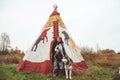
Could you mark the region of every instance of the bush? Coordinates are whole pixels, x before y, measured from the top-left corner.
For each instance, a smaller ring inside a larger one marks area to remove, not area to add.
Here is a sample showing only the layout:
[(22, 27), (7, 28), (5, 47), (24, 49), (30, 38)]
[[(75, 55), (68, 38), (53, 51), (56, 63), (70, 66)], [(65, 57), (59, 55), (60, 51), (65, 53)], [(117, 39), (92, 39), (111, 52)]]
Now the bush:
[(88, 47), (84, 47), (80, 49), (83, 49), (81, 51), (83, 52), (81, 52), (85, 60), (85, 61), (89, 62), (88, 61), (93, 63), (94, 65), (98, 65), (106, 68), (110, 68), (115, 69), (119, 67), (120, 65), (120, 55), (115, 53), (115, 51), (113, 50), (108, 49), (100, 50), (96, 51), (98, 52), (92, 52), (94, 51), (90, 48)]
[(22, 50), (14, 49), (16, 50), (11, 49), (11, 50), (0, 51), (0, 64), (12, 64), (10, 63), (18, 64), (22, 59), (24, 55), (24, 52), (20, 51)]
[(4, 58), (4, 63), (6, 64), (15, 63), (13, 64), (18, 64), (19, 62), (19, 60), (16, 56), (12, 55), (6, 55)]

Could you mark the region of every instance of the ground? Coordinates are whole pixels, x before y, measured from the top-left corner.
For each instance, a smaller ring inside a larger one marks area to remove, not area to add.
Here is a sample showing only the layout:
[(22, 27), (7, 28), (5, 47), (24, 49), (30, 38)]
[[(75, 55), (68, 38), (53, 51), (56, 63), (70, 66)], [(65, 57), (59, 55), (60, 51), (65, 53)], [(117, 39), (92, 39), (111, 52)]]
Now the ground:
[[(24, 73), (22, 72), (18, 72), (17, 73), (16, 68), (18, 64), (8, 64), (10, 65), (6, 64), (8, 65), (4, 64), (0, 64), (0, 80), (17, 80), (15, 79), (20, 80), (66, 80), (65, 77), (66, 76), (60, 77), (56, 77), (52, 78), (52, 75), (46, 75), (34, 73), (28, 72)], [(87, 71), (83, 72), (77, 72), (72, 74), (72, 76), (73, 80), (119, 80), (116, 78), (120, 78), (120, 75), (117, 75), (117, 69), (105, 68), (104, 68), (100, 66), (96, 66), (91, 63), (88, 63), (89, 67), (89, 69)]]

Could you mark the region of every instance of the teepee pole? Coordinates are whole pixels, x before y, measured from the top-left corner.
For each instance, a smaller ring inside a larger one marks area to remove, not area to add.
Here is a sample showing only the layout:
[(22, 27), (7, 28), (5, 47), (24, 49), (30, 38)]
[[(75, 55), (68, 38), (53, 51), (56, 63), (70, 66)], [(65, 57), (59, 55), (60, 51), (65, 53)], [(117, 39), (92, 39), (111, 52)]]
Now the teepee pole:
[[(54, 32), (54, 40), (56, 40), (59, 35), (59, 31), (58, 24), (58, 20), (57, 20), (53, 22), (53, 24), (54, 28), (53, 26)], [(57, 12), (57, 8), (58, 8), (56, 4), (54, 6), (53, 4), (54, 10), (54, 12)]]
[(58, 28), (58, 21), (54, 21), (53, 23), (54, 29), (54, 39), (56, 40), (59, 35)]

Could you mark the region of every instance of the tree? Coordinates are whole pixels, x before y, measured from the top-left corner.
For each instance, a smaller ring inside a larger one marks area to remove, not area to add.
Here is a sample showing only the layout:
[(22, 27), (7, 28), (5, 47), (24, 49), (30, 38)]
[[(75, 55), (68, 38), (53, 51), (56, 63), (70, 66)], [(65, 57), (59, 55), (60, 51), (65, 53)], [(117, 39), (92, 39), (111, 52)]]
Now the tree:
[(10, 46), (10, 40), (9, 35), (5, 32), (3, 33), (1, 33), (0, 40), (0, 47), (1, 51), (3, 51), (7, 50)]

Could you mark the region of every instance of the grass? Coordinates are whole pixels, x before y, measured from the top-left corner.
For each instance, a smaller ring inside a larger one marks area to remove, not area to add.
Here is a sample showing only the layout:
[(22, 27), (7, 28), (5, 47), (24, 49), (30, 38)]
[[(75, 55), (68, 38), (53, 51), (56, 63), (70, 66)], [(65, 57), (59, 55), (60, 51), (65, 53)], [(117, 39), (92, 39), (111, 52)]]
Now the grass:
[[(86, 71), (82, 72), (76, 72), (72, 74), (72, 76), (73, 80), (120, 80), (120, 74), (118, 74), (118, 67), (120, 67), (120, 54), (113, 53), (115, 52), (110, 50), (106, 49), (108, 50), (103, 50), (93, 54), (93, 52), (89, 49), (85, 50), (86, 48), (83, 50), (83, 54), (82, 54), (89, 67), (90, 68)], [(66, 76), (58, 77), (54, 77), (54, 79), (50, 73), (50, 75), (36, 74), (38, 73), (28, 72), (17, 72), (16, 70), (16, 66), (17, 68), (18, 64), (21, 60), (23, 56), (24, 55), (20, 55), (17, 53), (21, 51), (12, 51), (11, 54), (0, 54), (0, 80), (66, 80), (65, 77)]]
[(17, 64), (13, 64), (5, 65), (7, 64), (4, 64), (0, 65), (0, 80), (51, 80), (51, 75), (46, 75), (48, 76), (44, 75), (30, 72), (23, 73), (25, 72), (17, 72), (16, 70)]
[[(29, 72), (23, 73), (25, 72), (17, 72), (16, 70), (17, 64), (8, 64), (10, 65), (6, 64), (0, 64), (0, 80), (66, 80), (65, 77), (66, 76), (60, 77), (58, 77), (52, 78), (52, 75), (46, 75), (40, 74)], [(77, 72), (72, 74), (72, 76), (73, 80), (118, 80), (114, 78), (118, 77), (119, 79), (120, 75), (117, 75), (116, 77), (117, 71), (117, 69), (105, 68), (100, 66), (96, 66), (90, 62), (88, 64), (89, 68), (90, 69), (84, 72)]]

